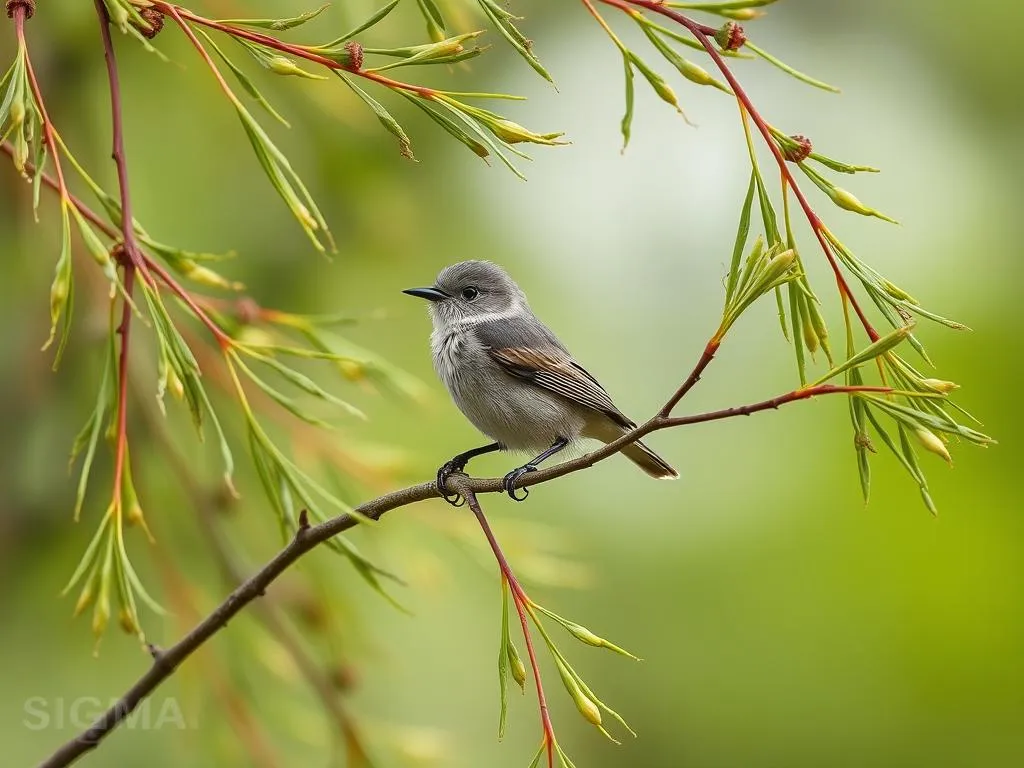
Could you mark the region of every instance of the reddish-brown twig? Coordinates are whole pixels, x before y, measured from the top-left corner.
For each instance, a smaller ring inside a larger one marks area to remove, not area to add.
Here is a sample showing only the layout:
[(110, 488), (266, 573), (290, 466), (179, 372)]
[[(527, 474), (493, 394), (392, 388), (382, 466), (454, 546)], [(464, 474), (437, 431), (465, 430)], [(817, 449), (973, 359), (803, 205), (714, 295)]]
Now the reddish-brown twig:
[(398, 81), (377, 73), (356, 68), (319, 54), (305, 47), (288, 43), (262, 33), (209, 19), (176, 5), (158, 0), (153, 6), (173, 18), (198, 47), (198, 42), (187, 28), (186, 20), (208, 28), (316, 63), (333, 70), (343, 71), (373, 81), (390, 88), (416, 93), (425, 98), (431, 98), (437, 93), (434, 89)]
[(543, 732), (543, 747), (546, 751), (549, 768), (553, 768), (555, 735), (543, 687), (542, 678), (531, 635), (527, 613), (531, 601), (514, 574), (483, 512), (475, 492), (471, 489), (464, 489), (456, 480), (456, 491), (463, 493), (469, 507), (473, 512), (488, 542), (498, 564), (502, 579), (508, 584), (521, 625), (524, 639), (535, 683)]

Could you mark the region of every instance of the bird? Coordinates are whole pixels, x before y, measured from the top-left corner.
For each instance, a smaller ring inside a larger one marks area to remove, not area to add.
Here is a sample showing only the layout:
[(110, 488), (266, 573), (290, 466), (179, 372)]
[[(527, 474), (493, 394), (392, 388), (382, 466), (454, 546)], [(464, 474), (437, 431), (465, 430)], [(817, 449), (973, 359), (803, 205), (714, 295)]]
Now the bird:
[[(504, 476), (502, 488), (516, 502), (525, 499), (528, 489), (517, 495), (516, 483), (523, 475), (535, 471), (541, 463), (586, 437), (610, 444), (637, 426), (621, 412), (595, 377), (582, 367), (556, 335), (535, 316), (523, 291), (502, 267), (489, 261), (471, 260), (452, 264), (441, 271), (432, 286), (406, 289), (403, 293), (427, 300), (433, 328), (430, 339), (434, 368), (458, 408), (478, 430), (495, 442), (458, 454), (437, 469), (437, 490), (451, 503), (460, 503), (457, 494), (448, 493), (447, 480), (452, 474), (464, 472), (470, 459), (496, 451), (529, 452), (537, 456)], [(678, 478), (676, 470), (639, 440), (624, 446), (621, 452), (650, 476), (661, 479)]]

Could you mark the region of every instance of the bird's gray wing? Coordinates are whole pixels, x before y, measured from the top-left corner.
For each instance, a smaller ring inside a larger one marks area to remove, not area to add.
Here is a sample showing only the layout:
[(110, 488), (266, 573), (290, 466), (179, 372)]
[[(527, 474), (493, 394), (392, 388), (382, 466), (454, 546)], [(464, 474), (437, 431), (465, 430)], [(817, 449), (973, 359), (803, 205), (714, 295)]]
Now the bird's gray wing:
[(577, 363), (553, 333), (535, 319), (508, 318), (476, 324), (474, 330), (478, 339), (496, 363), (510, 375), (533, 383), (578, 404), (603, 413), (625, 428), (632, 428), (636, 425), (617, 409), (608, 394), (593, 376)]

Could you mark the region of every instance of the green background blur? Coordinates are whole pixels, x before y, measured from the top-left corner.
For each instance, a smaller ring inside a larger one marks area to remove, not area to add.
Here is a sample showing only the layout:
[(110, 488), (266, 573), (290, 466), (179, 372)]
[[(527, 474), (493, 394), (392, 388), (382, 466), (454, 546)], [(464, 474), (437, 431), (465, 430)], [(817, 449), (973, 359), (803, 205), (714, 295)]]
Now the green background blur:
[[(845, 402), (826, 399), (744, 419), (659, 434), (649, 441), (683, 473), (680, 483), (652, 483), (619, 458), (534, 490), (527, 505), (484, 499), (499, 536), (536, 599), (643, 656), (641, 665), (564, 641), (562, 646), (593, 686), (640, 734), (616, 748), (580, 719), (548, 665), (548, 687), (560, 740), (579, 765), (711, 768), (1024, 766), (1024, 518), (1021, 514), (1021, 238), (1024, 47), (1012, 42), (1024, 19), (1021, 2), (785, 0), (750, 28), (753, 38), (797, 67), (843, 87), (841, 97), (810, 90), (763, 64), (741, 63), (737, 71), (767, 118), (788, 132), (808, 134), (831, 157), (883, 167), (885, 173), (839, 183), (903, 223), (898, 227), (845, 214), (813, 198), (832, 228), (864, 259), (934, 309), (971, 325), (973, 334), (921, 327), (941, 377), (962, 383), (960, 400), (1001, 442), (994, 449), (955, 448), (955, 470), (925, 458), (941, 516), (932, 519), (894, 460), (879, 456), (871, 504), (861, 503)], [(350, 337), (428, 381), (431, 396), (420, 406), (354, 393), (372, 419), (367, 425), (341, 424), (336, 440), (389, 464), (390, 486), (428, 478), (441, 461), (481, 440), (449, 403), (430, 372), (425, 309), (398, 291), (429, 282), (443, 265), (472, 256), (494, 259), (514, 273), (538, 311), (635, 419), (652, 412), (688, 371), (717, 321), (723, 276), (748, 171), (734, 103), (721, 94), (672, 79), (695, 130), (653, 97), (639, 77), (633, 143), (620, 157), (621, 61), (578, 2), (517, 2), (537, 51), (558, 82), (557, 94), (500, 43), (465, 70), (397, 70), (412, 81), (525, 94), (506, 114), (533, 129), (565, 130), (573, 146), (535, 150), (527, 184), (485, 164), (385, 93), (412, 136), (419, 164), (404, 161), (370, 115), (335, 82), (260, 81), (293, 123), (293, 131), (271, 129), (322, 205), (341, 247), (333, 264), (315, 255), (263, 178), (231, 110), (173, 28), (156, 40), (175, 62), (165, 66), (117, 36), (124, 75), (128, 150), (138, 216), (158, 238), (187, 247), (240, 252), (225, 268), (263, 304), (299, 311), (346, 311), (363, 318)], [(136, 642), (112, 629), (94, 659), (88, 618), (71, 620), (71, 600), (57, 597), (99, 519), (110, 467), (100, 460), (82, 523), (74, 526), (66, 454), (94, 398), (105, 310), (81, 300), (67, 363), (55, 376), (38, 348), (47, 324), (47, 291), (58, 244), (52, 200), (45, 196), (41, 224), (32, 223), (30, 193), (5, 161), (0, 195), (0, 765), (30, 765), (74, 733), (73, 723), (123, 691), (147, 666)], [(344, 657), (349, 700), (383, 765), (526, 766), (538, 736), (535, 701), (512, 692), (509, 736), (497, 744), (496, 655), (499, 609), (496, 575), (466, 512), (432, 502), (391, 514), (376, 530), (354, 535), (370, 555), (409, 583), (392, 591), (412, 615), (391, 609), (325, 552), (269, 593), (281, 605), (314, 582), (330, 598), (334, 619), (326, 633), (307, 621), (310, 645), (327, 666)], [(330, 724), (292, 667), (249, 617), (240, 617), (154, 697), (149, 722), (117, 731), (84, 765), (336, 765)], [(27, 32), (52, 117), (79, 157), (113, 190), (105, 77), (92, 3), (42, 3)], [(225, 593), (187, 499), (141, 425), (134, 451), (156, 548), (132, 533), (132, 555), (160, 599), (175, 609), (175, 593), (192, 594), (194, 611), (208, 612)], [(768, 301), (747, 314), (684, 409), (694, 412), (768, 397), (794, 387), (794, 364)], [(229, 522), (255, 565), (274, 552), (276, 527), (239, 446), (241, 502)], [(325, 39), (378, 4), (341, 1), (295, 39)], [(420, 19), (406, 2), (375, 38), (400, 43), (423, 40)], [(211, 2), (195, 6), (211, 15), (285, 15), (299, 4)], [(198, 616), (180, 608), (172, 619), (143, 615), (152, 640), (173, 643)], [(812, 275), (835, 320), (834, 290), (817, 252), (804, 240)], [(178, 437), (204, 478), (218, 470), (185, 429)], [(505, 473), (509, 457), (487, 457), (474, 466), (479, 473)], [(188, 728), (154, 722), (178, 706)], [(4, 61), (11, 56), (13, 31), (2, 24)]]

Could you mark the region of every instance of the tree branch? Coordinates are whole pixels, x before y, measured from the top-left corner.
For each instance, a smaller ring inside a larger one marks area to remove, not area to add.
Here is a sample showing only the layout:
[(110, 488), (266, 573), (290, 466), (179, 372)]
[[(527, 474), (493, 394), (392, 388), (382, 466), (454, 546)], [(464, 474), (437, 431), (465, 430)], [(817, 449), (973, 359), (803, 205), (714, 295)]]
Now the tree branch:
[[(173, 674), (177, 667), (227, 625), (230, 620), (250, 603), (263, 595), (268, 587), (297, 560), (318, 545), (359, 524), (354, 516), (344, 514), (312, 527), (303, 513), (296, 535), (279, 553), (256, 573), (228, 595), (218, 607), (176, 644), (165, 650), (150, 646), (154, 664), (126, 693), (86, 730), (66, 743), (40, 764), (38, 768), (63, 768), (93, 749), (130, 714), (140, 703)], [(655, 431), (756, 413), (777, 408), (784, 404), (821, 395), (866, 392), (886, 393), (892, 390), (884, 387), (851, 387), (824, 384), (799, 390), (753, 404), (688, 416), (671, 418), (658, 415), (615, 441), (589, 454), (553, 467), (524, 475), (515, 487), (534, 486), (591, 467), (617, 453), (627, 445)], [(389, 511), (440, 496), (434, 482), (426, 482), (386, 494), (356, 507), (360, 515), (376, 520)], [(502, 478), (457, 480), (460, 489), (476, 494), (504, 492)]]

